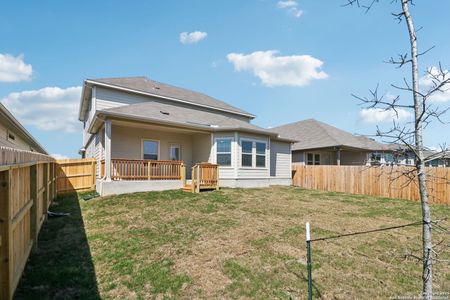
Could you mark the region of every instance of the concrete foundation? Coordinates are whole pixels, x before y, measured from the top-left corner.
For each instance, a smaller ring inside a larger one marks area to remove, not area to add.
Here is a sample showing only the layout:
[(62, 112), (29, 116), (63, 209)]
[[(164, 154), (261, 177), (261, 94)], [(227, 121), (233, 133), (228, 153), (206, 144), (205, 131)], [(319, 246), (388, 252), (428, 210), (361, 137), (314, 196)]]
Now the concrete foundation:
[(138, 181), (111, 181), (97, 180), (97, 184), (96, 188), (98, 193), (102, 196), (105, 196), (117, 194), (123, 194), (139, 192), (158, 191), (170, 190), (181, 189), (183, 185), (181, 180), (170, 180)]
[(288, 186), (292, 185), (292, 179), (288, 178), (284, 179), (276, 178), (264, 178), (260, 179), (250, 178), (248, 179), (240, 178), (238, 179), (220, 179), (219, 184), (220, 187), (239, 188), (261, 188), (268, 187), (272, 185), (281, 185)]

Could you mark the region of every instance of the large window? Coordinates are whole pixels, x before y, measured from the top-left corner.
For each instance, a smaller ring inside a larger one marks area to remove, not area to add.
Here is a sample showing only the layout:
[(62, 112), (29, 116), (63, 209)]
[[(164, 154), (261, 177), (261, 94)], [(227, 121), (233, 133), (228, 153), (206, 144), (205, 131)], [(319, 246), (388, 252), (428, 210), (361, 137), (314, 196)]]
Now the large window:
[(320, 165), (320, 154), (316, 153), (307, 153), (307, 165)]
[(241, 167), (255, 167), (262, 168), (266, 167), (266, 143), (264, 142), (245, 140), (241, 140)]
[(252, 167), (253, 165), (253, 142), (249, 141), (242, 141), (241, 144), (242, 152), (242, 156), (241, 154), (242, 160), (241, 165), (244, 167)]
[(143, 140), (142, 146), (143, 148), (143, 152), (142, 150), (143, 155), (143, 159), (150, 160), (158, 160), (159, 156), (159, 143), (158, 141), (150, 140)]
[(257, 142), (255, 143), (256, 147), (256, 167), (265, 167), (266, 165), (266, 143), (261, 142)]
[(171, 144), (169, 148), (169, 159), (174, 161), (178, 161), (181, 160), (181, 149), (180, 145), (176, 144)]
[(229, 138), (219, 138), (217, 139), (216, 140), (216, 162), (221, 166), (231, 166), (231, 139)]

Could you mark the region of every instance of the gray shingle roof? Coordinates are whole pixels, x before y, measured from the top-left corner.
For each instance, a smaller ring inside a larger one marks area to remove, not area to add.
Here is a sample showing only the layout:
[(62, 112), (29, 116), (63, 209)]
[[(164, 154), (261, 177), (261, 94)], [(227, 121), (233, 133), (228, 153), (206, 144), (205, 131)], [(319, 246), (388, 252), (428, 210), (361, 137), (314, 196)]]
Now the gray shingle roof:
[(186, 89), (155, 81), (142, 76), (142, 77), (105, 78), (97, 79), (87, 79), (90, 81), (95, 83), (96, 82), (105, 84), (129, 89), (163, 97), (167, 97), (189, 102), (193, 104), (201, 105), (245, 115), (253, 119), (255, 116), (245, 111), (230, 105), (222, 101), (209, 96), (202, 93)]
[(139, 118), (139, 119), (157, 122), (170, 123), (176, 125), (205, 129), (209, 131), (241, 130), (266, 134), (277, 138), (278, 134), (267, 129), (262, 128), (247, 122), (237, 119), (228, 117), (218, 113), (214, 113), (193, 108), (183, 107), (152, 101), (150, 102), (140, 103), (102, 110), (98, 113), (125, 118), (129, 117), (131, 119)]
[(281, 137), (287, 137), (298, 141), (293, 145), (292, 150), (299, 150), (314, 149), (334, 147), (345, 147), (372, 150), (383, 150), (387, 149), (385, 145), (363, 136), (357, 136), (337, 128), (314, 119), (305, 120), (276, 127), (271, 129), (275, 132), (279, 133)]

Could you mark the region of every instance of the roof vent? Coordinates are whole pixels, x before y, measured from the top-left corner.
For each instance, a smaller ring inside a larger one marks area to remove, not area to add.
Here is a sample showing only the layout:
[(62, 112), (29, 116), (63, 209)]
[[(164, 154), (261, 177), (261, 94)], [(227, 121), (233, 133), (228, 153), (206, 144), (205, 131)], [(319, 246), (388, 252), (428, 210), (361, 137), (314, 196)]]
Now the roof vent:
[(154, 86), (153, 89), (158, 90), (161, 88), (158, 86)]
[(160, 111), (161, 114), (166, 115), (170, 115), (170, 113), (165, 111)]

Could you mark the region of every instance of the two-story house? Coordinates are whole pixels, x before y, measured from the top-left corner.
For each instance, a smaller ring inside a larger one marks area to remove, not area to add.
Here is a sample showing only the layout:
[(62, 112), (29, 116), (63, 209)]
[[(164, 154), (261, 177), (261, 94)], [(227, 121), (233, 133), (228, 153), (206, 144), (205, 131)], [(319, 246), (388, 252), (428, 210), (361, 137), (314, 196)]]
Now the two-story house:
[(97, 175), (97, 190), (102, 195), (132, 192), (181, 188), (183, 184), (180, 172), (184, 172), (188, 181), (191, 177), (191, 168), (200, 163), (218, 164), (220, 186), (231, 187), (263, 187), (271, 185), (291, 185), (291, 144), (294, 140), (280, 137), (278, 133), (251, 124), (254, 115), (204, 94), (158, 82), (142, 77), (84, 80), (82, 95), (78, 119), (83, 122), (83, 147), (80, 151), (84, 157), (94, 157), (98, 160)]

